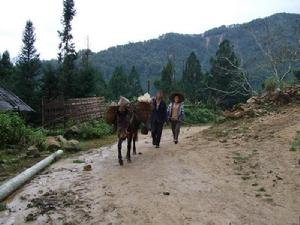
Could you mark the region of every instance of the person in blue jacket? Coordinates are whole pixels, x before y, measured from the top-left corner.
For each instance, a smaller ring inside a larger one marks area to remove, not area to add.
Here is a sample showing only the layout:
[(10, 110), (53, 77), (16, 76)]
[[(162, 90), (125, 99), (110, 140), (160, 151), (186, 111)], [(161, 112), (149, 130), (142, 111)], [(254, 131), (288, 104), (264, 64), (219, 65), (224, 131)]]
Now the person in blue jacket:
[(163, 93), (162, 91), (158, 91), (156, 94), (156, 97), (153, 99), (152, 104), (152, 111), (150, 119), (151, 121), (151, 128), (152, 140), (152, 144), (158, 148), (159, 148), (162, 134), (163, 126), (166, 121), (167, 123), (167, 108), (166, 104), (163, 100)]

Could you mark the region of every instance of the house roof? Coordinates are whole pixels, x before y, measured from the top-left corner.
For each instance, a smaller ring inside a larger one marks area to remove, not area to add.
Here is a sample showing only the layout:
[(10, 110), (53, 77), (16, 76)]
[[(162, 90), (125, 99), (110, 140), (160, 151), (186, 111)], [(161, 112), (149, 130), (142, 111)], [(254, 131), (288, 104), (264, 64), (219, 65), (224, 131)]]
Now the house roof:
[(25, 103), (18, 97), (15, 94), (8, 90), (1, 87), (0, 88), (0, 110), (10, 111), (12, 110), (17, 111), (21, 111), (26, 112), (34, 111), (32, 108)]

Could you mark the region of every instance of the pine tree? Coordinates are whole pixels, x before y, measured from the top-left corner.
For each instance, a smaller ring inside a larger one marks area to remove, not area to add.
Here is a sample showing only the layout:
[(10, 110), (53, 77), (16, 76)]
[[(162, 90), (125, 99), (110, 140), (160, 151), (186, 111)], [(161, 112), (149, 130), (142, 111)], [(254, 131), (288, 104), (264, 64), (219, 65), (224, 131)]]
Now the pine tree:
[(58, 31), (61, 42), (59, 45), (58, 59), (61, 64), (60, 73), (60, 85), (61, 93), (65, 98), (70, 97), (75, 97), (77, 94), (76, 79), (77, 81), (77, 72), (75, 66), (75, 61), (77, 57), (75, 48), (75, 44), (73, 42), (73, 35), (71, 34), (72, 28), (71, 23), (76, 13), (75, 7), (74, 0), (63, 0), (63, 14), (62, 21), (63, 29), (62, 31)]
[(2, 54), (2, 58), (0, 54), (0, 84), (4, 86), (5, 88), (12, 89), (13, 87), (13, 85), (12, 76), (14, 72), (14, 68), (12, 63), (10, 59), (10, 56), (8, 51), (6, 51)]
[(140, 81), (140, 77), (136, 70), (135, 66), (133, 66), (130, 73), (128, 77), (128, 84), (129, 90), (128, 97), (130, 98), (137, 97), (143, 93), (143, 89), (142, 89)]
[(58, 76), (58, 70), (56, 69), (49, 63), (50, 64), (46, 64), (43, 70), (42, 87), (42, 94), (43, 98), (48, 99), (46, 100), (56, 99), (59, 95)]
[(168, 62), (164, 67), (161, 73), (161, 79), (156, 81), (154, 84), (156, 88), (157, 89), (162, 90), (165, 96), (168, 96), (173, 91), (176, 89), (175, 76), (175, 72), (173, 63), (169, 60), (168, 61)]
[(38, 109), (40, 104), (39, 94), (39, 82), (38, 77), (40, 74), (41, 64), (37, 50), (35, 47), (36, 36), (35, 33), (35, 29), (32, 22), (30, 20), (26, 22), (25, 30), (24, 30), (22, 42), (23, 42), (23, 46), (17, 62), (17, 76), (16, 87), (15, 91), (25, 102), (35, 109)]
[(297, 69), (293, 71), (293, 73), (296, 79), (297, 83), (300, 83), (300, 69)]
[(108, 99), (112, 98), (111, 97), (111, 94), (109, 90), (108, 91), (108, 86), (106, 82), (103, 77), (102, 73), (99, 71), (95, 71), (95, 92), (97, 96), (103, 96)]
[(217, 102), (224, 108), (228, 108), (239, 102), (243, 101), (248, 98), (250, 92), (247, 92), (241, 72), (239, 69), (240, 64), (238, 58), (235, 54), (232, 46), (228, 40), (224, 40), (219, 46), (219, 49), (217, 50), (215, 58), (211, 59), (211, 72), (212, 78), (210, 81), (210, 86), (213, 88), (212, 95)]
[(124, 71), (122, 66), (117, 66), (119, 67), (116, 67), (110, 80), (109, 81), (109, 88), (111, 92), (111, 95), (112, 99), (116, 100), (117, 99), (121, 96), (123, 96), (127, 97), (129, 91), (128, 84), (127, 86), (128, 82), (127, 77)]
[(91, 97), (96, 95), (96, 79), (95, 74), (96, 76), (96, 71), (90, 66), (86, 65), (79, 71), (78, 82), (76, 86), (77, 86), (77, 97)]
[(200, 100), (200, 94), (202, 91), (201, 80), (203, 77), (201, 70), (201, 65), (194, 52), (192, 52), (188, 58), (186, 62), (185, 67), (183, 71), (182, 81), (181, 83), (183, 91), (191, 102), (195, 102)]

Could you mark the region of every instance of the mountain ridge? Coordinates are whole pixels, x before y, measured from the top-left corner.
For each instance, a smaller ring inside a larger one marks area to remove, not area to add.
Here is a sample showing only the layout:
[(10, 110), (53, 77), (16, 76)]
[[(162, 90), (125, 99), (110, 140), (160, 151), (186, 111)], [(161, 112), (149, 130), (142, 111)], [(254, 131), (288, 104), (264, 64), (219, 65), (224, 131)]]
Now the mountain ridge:
[[(236, 52), (242, 60), (243, 66), (250, 75), (252, 82), (257, 85), (264, 80), (270, 71), (268, 69), (260, 70), (253, 65), (257, 62), (265, 63), (266, 60), (254, 39), (250, 33), (252, 32), (263, 41), (269, 32), (274, 37), (274, 43), (272, 48), (279, 47), (278, 45), (291, 43), (291, 47), (298, 47), (298, 40), (296, 36), (300, 33), (300, 14), (290, 13), (277, 13), (268, 17), (255, 19), (249, 22), (240, 24), (224, 25), (211, 29), (200, 34), (190, 34), (168, 33), (160, 35), (158, 38), (121, 45), (114, 46), (102, 51), (92, 54), (90, 58), (92, 65), (103, 72), (105, 78), (108, 79), (116, 66), (122, 65), (126, 71), (129, 71), (131, 66), (135, 66), (141, 75), (143, 86), (146, 86), (146, 79), (154, 80), (158, 78), (162, 68), (168, 58), (172, 59), (175, 65), (177, 78), (181, 77), (183, 65), (185, 60), (193, 50), (199, 59), (204, 70), (209, 71), (209, 64), (210, 58), (214, 56), (220, 42), (225, 39), (229, 39), (234, 46)], [(265, 27), (269, 26), (269, 31)]]

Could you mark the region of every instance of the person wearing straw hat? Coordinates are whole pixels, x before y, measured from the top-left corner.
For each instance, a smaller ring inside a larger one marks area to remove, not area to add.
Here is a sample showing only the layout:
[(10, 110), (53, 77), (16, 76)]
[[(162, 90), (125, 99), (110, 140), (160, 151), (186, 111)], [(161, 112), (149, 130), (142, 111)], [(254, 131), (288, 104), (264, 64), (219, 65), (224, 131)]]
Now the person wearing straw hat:
[(184, 102), (184, 97), (182, 94), (178, 93), (173, 93), (170, 97), (171, 102), (169, 105), (167, 110), (168, 114), (168, 118), (171, 123), (171, 125), (173, 136), (174, 143), (177, 144), (180, 131), (181, 123), (183, 122), (184, 118), (184, 107), (183, 100)]

